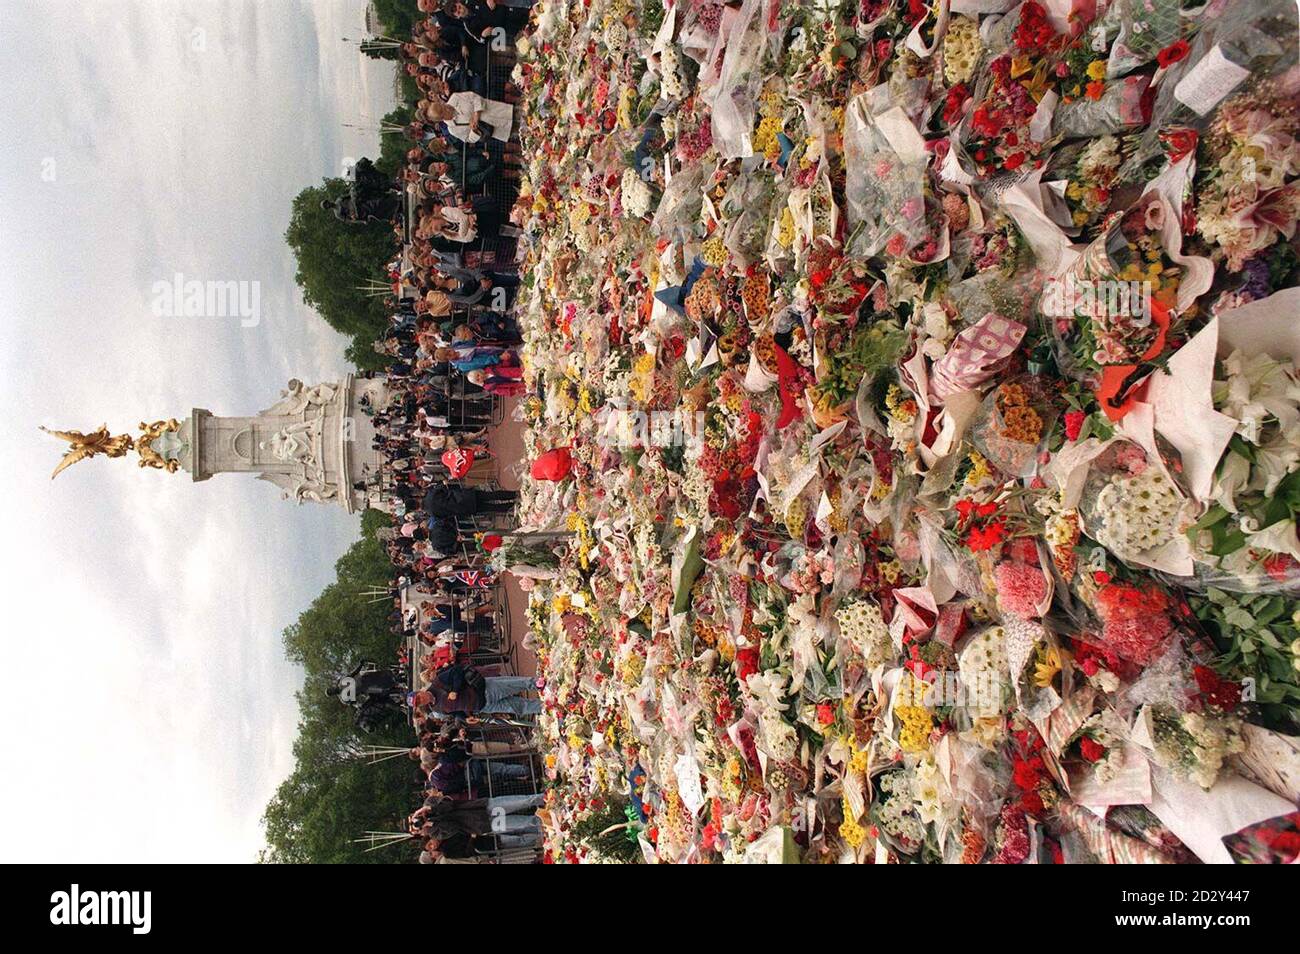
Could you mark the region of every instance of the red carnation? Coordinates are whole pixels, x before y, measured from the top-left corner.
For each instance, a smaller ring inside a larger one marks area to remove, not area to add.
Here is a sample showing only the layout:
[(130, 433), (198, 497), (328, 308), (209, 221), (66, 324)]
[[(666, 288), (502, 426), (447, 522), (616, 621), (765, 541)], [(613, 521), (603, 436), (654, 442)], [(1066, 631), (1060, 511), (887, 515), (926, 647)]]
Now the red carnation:
[(749, 675), (758, 673), (759, 657), (759, 650), (751, 647), (737, 650), (735, 659), (738, 681), (745, 682)]
[(1064, 418), (1065, 432), (1068, 440), (1073, 441), (1078, 439), (1087, 415), (1082, 411), (1075, 410), (1065, 413)]
[(1201, 695), (1214, 707), (1229, 711), (1235, 709), (1241, 702), (1241, 684), (1222, 679), (1217, 673), (1205, 666), (1197, 665), (1192, 671)]
[(986, 527), (973, 527), (968, 533), (965, 540), (966, 546), (973, 552), (977, 552), (989, 550), (1001, 543), (1006, 538), (1007, 532), (1005, 521), (1000, 520), (989, 523)]
[(950, 89), (947, 94), (943, 115), (943, 119), (946, 124), (954, 124), (960, 117), (963, 106), (970, 96), (969, 91), (965, 85), (959, 83)]
[(1090, 737), (1084, 736), (1080, 741), (1080, 750), (1084, 759), (1090, 763), (1095, 763), (1101, 760), (1106, 754), (1106, 749)]
[(1184, 39), (1180, 39), (1163, 49), (1157, 54), (1157, 61), (1160, 67), (1165, 68), (1185, 58), (1190, 50), (1190, 44)]
[(1023, 790), (1032, 790), (1038, 787), (1040, 779), (1040, 768), (1042, 764), (1041, 759), (1036, 756), (1029, 760), (1016, 760), (1013, 770), (1013, 780), (1018, 787)]

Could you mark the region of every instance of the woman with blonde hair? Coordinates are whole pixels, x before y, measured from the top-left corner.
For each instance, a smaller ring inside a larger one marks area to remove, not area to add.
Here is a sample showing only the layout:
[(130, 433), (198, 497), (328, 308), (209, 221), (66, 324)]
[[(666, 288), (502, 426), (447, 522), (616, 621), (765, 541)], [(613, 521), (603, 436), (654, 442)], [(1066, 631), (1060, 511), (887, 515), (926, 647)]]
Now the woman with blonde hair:
[(449, 296), (445, 292), (434, 289), (426, 292), (424, 298), (427, 308), (427, 314), (436, 317), (443, 317), (452, 313), (452, 303)]
[(439, 237), (464, 244), (474, 241), (478, 237), (477, 216), (472, 210), (462, 205), (442, 205), (434, 208), (422, 217), (415, 236), (424, 239)]

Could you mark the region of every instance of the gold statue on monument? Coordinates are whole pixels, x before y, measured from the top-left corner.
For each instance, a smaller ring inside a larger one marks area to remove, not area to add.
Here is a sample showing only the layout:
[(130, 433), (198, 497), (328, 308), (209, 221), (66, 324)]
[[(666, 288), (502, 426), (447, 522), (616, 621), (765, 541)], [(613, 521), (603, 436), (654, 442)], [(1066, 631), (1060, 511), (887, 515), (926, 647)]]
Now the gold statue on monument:
[(68, 442), (71, 446), (53, 472), (51, 479), (75, 463), (102, 454), (111, 458), (121, 457), (134, 447), (134, 439), (128, 435), (111, 435), (105, 425), (101, 425), (98, 429), (88, 434), (77, 431), (59, 431), (40, 427), (41, 430), (57, 438)]
[(169, 434), (174, 437), (175, 433), (181, 426), (180, 422), (173, 418), (152, 423), (142, 422), (138, 426), (142, 432), (134, 448), (140, 458), (138, 464), (140, 468), (150, 467), (165, 470), (169, 473), (174, 473), (181, 465), (177, 459), (166, 455), (166, 450), (161, 454), (154, 446), (155, 442)]

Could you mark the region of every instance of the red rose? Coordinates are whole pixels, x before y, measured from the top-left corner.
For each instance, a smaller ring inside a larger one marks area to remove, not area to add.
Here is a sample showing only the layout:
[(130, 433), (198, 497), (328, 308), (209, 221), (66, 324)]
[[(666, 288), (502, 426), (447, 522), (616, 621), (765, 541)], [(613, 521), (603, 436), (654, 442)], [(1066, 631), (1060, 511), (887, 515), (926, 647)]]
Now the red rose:
[(1241, 700), (1241, 684), (1224, 679), (1206, 666), (1196, 665), (1193, 671), (1195, 681), (1201, 694), (1214, 707), (1229, 711), (1235, 709)]
[(751, 675), (758, 673), (759, 655), (758, 649), (751, 647), (737, 650), (735, 661), (738, 681), (743, 682)]
[(963, 106), (970, 96), (969, 89), (963, 84), (957, 84), (948, 91), (942, 118), (946, 124), (954, 124), (960, 117)]
[(1084, 759), (1090, 763), (1095, 763), (1102, 759), (1106, 753), (1106, 749), (1101, 745), (1088, 736), (1083, 736), (1080, 741), (1080, 750)]
[(835, 714), (834, 707), (829, 703), (823, 702), (818, 704), (816, 708), (817, 720), (820, 725), (826, 726), (832, 724), (835, 720)]
[(1164, 143), (1170, 162), (1177, 162), (1196, 150), (1199, 135), (1196, 130), (1184, 127), (1178, 127), (1173, 129), (1161, 130), (1160, 139)]
[(1009, 171), (1013, 171), (1021, 166), (1026, 158), (1024, 153), (1017, 152), (1007, 157), (1003, 160), (1003, 168)]
[(1161, 50), (1157, 55), (1157, 62), (1160, 67), (1165, 68), (1185, 58), (1189, 54), (1190, 44), (1184, 39), (1180, 39)]
[(1042, 764), (1041, 759), (1036, 756), (1029, 760), (1016, 760), (1013, 770), (1013, 780), (1017, 786), (1023, 790), (1032, 790), (1037, 788), (1040, 780), (1040, 768)]
[(1267, 837), (1268, 844), (1273, 854), (1286, 863), (1293, 863), (1300, 852), (1300, 834), (1295, 831), (1283, 831)]
[(1068, 440), (1073, 441), (1077, 440), (1081, 432), (1082, 427), (1086, 419), (1086, 413), (1077, 410), (1068, 412), (1064, 416), (1065, 431)]

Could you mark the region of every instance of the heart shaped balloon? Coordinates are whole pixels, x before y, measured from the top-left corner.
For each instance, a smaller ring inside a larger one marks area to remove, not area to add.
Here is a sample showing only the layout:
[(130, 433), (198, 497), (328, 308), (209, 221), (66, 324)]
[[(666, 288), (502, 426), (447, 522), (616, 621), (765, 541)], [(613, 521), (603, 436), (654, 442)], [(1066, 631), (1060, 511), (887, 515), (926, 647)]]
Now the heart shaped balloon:
[(444, 452), (441, 459), (453, 479), (460, 479), (468, 473), (475, 459), (473, 451), (455, 449)]

